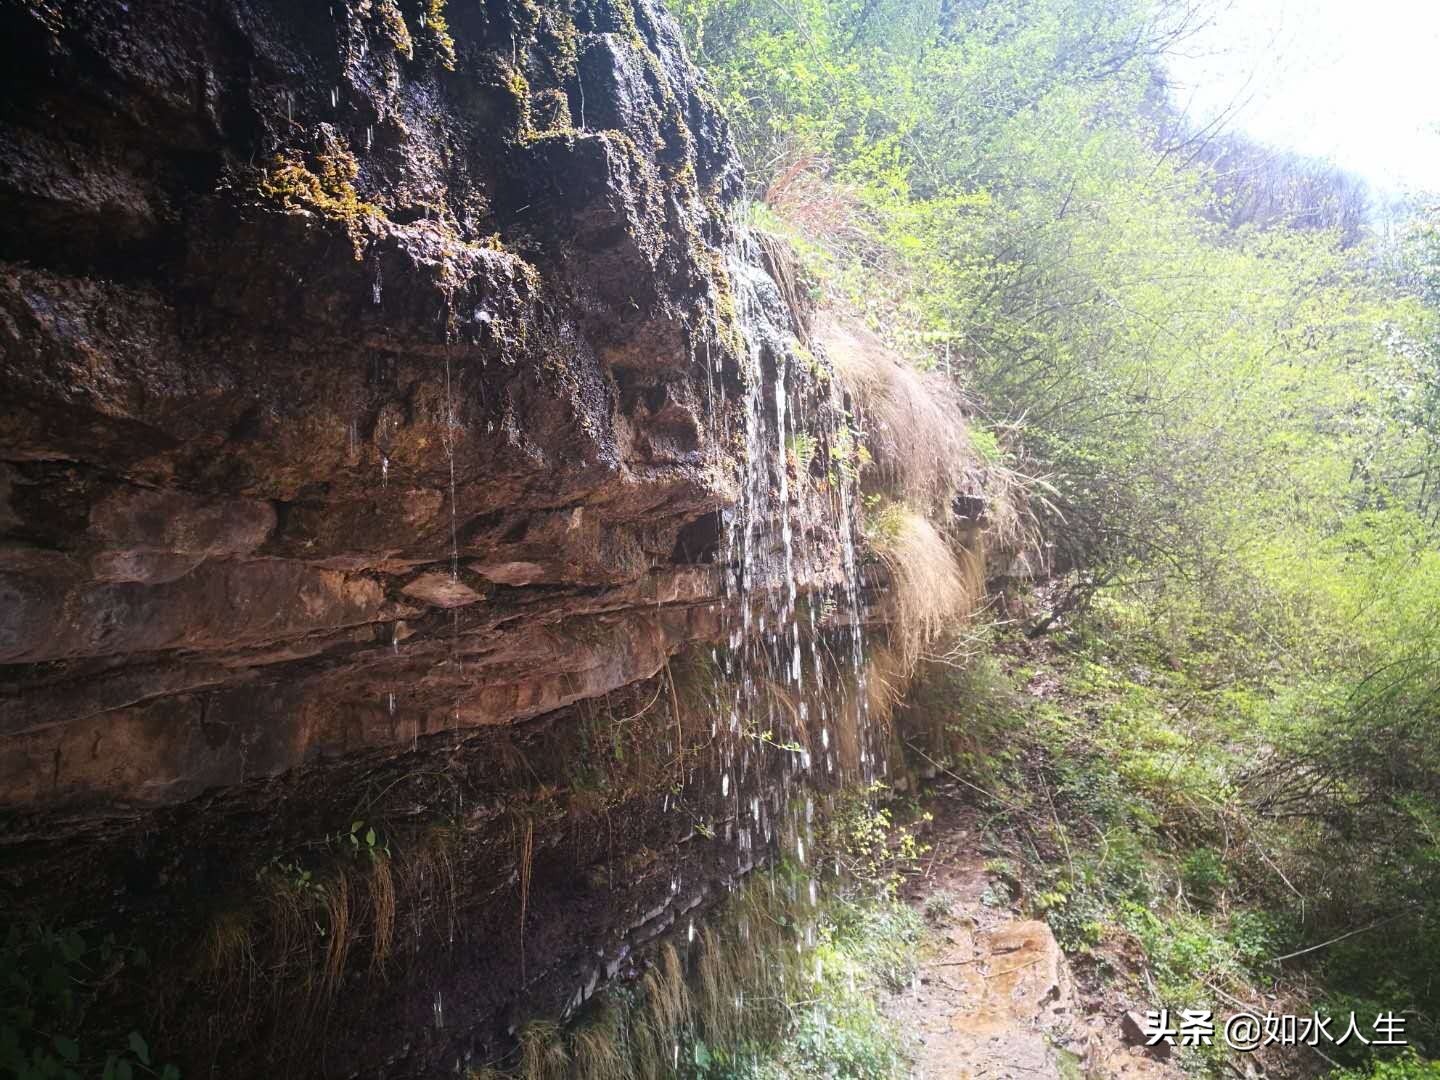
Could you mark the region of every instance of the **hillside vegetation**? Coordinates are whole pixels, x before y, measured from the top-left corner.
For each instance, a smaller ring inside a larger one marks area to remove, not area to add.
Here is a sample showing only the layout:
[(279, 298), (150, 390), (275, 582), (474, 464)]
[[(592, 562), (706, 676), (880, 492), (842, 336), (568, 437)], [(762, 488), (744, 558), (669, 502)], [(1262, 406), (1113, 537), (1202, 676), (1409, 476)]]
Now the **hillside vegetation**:
[[(866, 322), (914, 365), (957, 384), (974, 453), (1027, 482), (1047, 573), (1042, 588), (1011, 577), (992, 551), (991, 641), (961, 651), (1001, 653), (957, 673), (954, 648), (910, 697), (908, 712), (952, 771), (1007, 801), (1010, 824), (1033, 822), (1023, 875), (1067, 948), (1082, 952), (1121, 932), (1142, 941), (1158, 1004), (1182, 1008), (1271, 991), (1302, 1009), (1405, 1013), (1411, 1049), (1392, 1061), (1353, 1043), (1340, 1057), (1289, 1064), (1418, 1076), (1440, 1044), (1440, 428), (1440, 214), (1435, 197), (1413, 196), (1396, 231), (1371, 230), (1363, 185), (1337, 170), (1190, 123), (1167, 88), (1165, 54), (1187, 44), (1208, 13), (1185, 0), (683, 0), (673, 7), (747, 158), (757, 227), (784, 235), (801, 251), (813, 296)], [(1193, 1066), (1222, 1069), (1213, 1054)]]

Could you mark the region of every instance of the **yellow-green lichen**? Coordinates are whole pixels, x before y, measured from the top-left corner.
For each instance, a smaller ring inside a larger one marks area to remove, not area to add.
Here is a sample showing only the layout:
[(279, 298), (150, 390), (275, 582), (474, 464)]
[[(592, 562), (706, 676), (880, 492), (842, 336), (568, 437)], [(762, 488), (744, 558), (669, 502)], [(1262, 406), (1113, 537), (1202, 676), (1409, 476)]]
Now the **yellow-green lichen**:
[(633, 7), (630, 0), (610, 0), (609, 6), (614, 15), (621, 32), (639, 46), (645, 48), (645, 42), (639, 31), (635, 17)]
[(580, 37), (579, 31), (572, 17), (566, 11), (545, 12), (548, 17), (544, 20), (543, 28), (550, 38), (550, 51), (554, 72), (561, 80), (574, 76), (578, 70), (579, 47)]
[(556, 88), (540, 92), (536, 97), (532, 109), (532, 116), (539, 131), (552, 132), (571, 130), (572, 126), (569, 100), (563, 90)]
[(539, 6), (532, 0), (520, 0), (511, 6), (511, 15), (516, 27), (517, 32), (527, 38), (537, 30), (542, 20), (542, 12)]
[(703, 252), (701, 259), (709, 263), (709, 275), (714, 287), (711, 320), (716, 338), (724, 350), (736, 356), (743, 355), (745, 347), (729, 270), (723, 255), (715, 251)]
[(522, 137), (528, 136), (532, 129), (531, 116), (530, 87), (529, 82), (519, 70), (511, 67), (504, 77), (504, 84), (510, 93), (516, 104), (517, 114), (517, 129)]
[(402, 13), (394, 0), (377, 0), (373, 11), (383, 34), (392, 44), (396, 50), (408, 59), (413, 59), (413, 40)]
[(358, 175), (358, 164), (349, 150), (335, 149), (329, 152), (313, 156), (309, 163), (298, 151), (287, 151), (277, 155), (261, 177), (257, 190), (263, 199), (275, 203), (290, 212), (315, 213), (326, 219), (343, 223), (354, 247), (357, 260), (362, 257), (365, 237), (364, 224), (370, 220), (383, 220), (383, 212), (377, 207), (360, 199), (353, 182)]
[(444, 15), (447, 0), (427, 0), (425, 11), (422, 20), (426, 41), (429, 50), (446, 70), (454, 70), (456, 61), (455, 44)]

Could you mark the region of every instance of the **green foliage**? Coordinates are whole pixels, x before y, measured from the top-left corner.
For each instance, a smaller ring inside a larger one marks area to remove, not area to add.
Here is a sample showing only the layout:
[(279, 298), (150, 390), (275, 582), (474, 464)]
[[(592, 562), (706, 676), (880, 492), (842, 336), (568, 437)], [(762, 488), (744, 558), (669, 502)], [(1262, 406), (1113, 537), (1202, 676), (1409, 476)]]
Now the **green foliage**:
[(331, 840), (344, 851), (348, 843), (348, 852), (357, 857), (365, 857), (372, 861), (382, 858), (387, 858), (391, 855), (389, 838), (377, 830), (375, 825), (366, 823), (363, 819), (356, 819), (351, 823), (348, 833), (338, 835)]
[(841, 793), (819, 831), (820, 855), (843, 868), (848, 877), (873, 891), (889, 895), (898, 886), (902, 870), (911, 865), (924, 850), (909, 827), (895, 824), (891, 807), (880, 801), (889, 788), (877, 780), (866, 787), (857, 787)]
[(787, 447), (788, 456), (799, 478), (803, 480), (808, 475), (819, 444), (814, 434), (804, 431), (794, 433), (789, 439)]
[(154, 1061), (147, 1041), (137, 1030), (123, 1033), (97, 1030), (91, 1008), (98, 990), (122, 977), (149, 968), (145, 951), (118, 945), (113, 935), (99, 935), (81, 928), (51, 928), (40, 923), (11, 923), (0, 952), (0, 982), (5, 988), (4, 1004), (0, 1006), (0, 1069), (18, 1080), (76, 1079), (100, 1075), (106, 1080), (128, 1080), (136, 1076), (152, 1076), (167, 1080), (178, 1080), (181, 1074), (175, 1066)]
[[(1372, 663), (1433, 609), (1426, 589), (1396, 580), (1398, 566), (1423, 556), (1422, 579), (1439, 584), (1426, 516), (1440, 501), (1440, 411), (1433, 214), (1414, 230), (1396, 273), (1384, 269), (1347, 230), (1238, 225), (1215, 210), (1230, 179), (1218, 159), (1172, 153), (1173, 118), (1153, 94), (1165, 50), (1185, 41), (1193, 11), (1157, 0), (996, 0), (941, 8), (908, 0), (810, 0), (779, 6), (760, 0), (685, 0), (675, 9), (739, 134), (742, 149), (771, 202), (767, 225), (790, 234), (822, 275), (827, 294), (867, 314), (924, 366), (958, 364), (1031, 468), (1048, 476), (1053, 492), (1041, 505), (1055, 541), (1094, 583), (1143, 580), (1148, 603), (1191, 617), (1197, 593), (1239, 649), (1309, 669)], [(983, 426), (971, 441), (987, 461), (1004, 453)]]
[[(929, 673), (907, 711), (909, 745), (973, 785), (1008, 792), (1001, 816), (1024, 824), (1041, 880), (1029, 897), (1070, 948), (1094, 947), (1117, 924), (1142, 937), (1167, 994), (1200, 994), (1206, 981), (1264, 971), (1267, 958), (1374, 924), (1376, 928), (1304, 956), (1331, 992), (1414, 1014), (1421, 1039), (1437, 1043), (1440, 894), (1440, 339), (1440, 209), (1415, 199), (1390, 240), (1362, 228), (1355, 182), (1333, 170), (1187, 130), (1163, 92), (1165, 52), (1186, 43), (1196, 7), (1159, 0), (988, 0), (943, 6), (909, 0), (679, 0), (674, 10), (729, 116), (764, 205), (753, 214), (794, 241), (826, 301), (858, 313), (920, 366), (955, 375), (982, 404), (967, 422), (977, 457), (1047, 478), (1032, 500), (1067, 580), (1038, 594), (1051, 609), (1021, 613), (1036, 632), (1062, 630), (1067, 656), (1024, 710), (981, 670)], [(900, 533), (899, 509), (875, 504), (865, 516), (872, 546), (881, 551)], [(830, 467), (859, 473), (853, 449), (842, 445)]]
[(813, 980), (807, 985), (805, 1001), (798, 1003), (782, 1040), (722, 1049), (697, 1042), (691, 1056), (695, 1068), (687, 1075), (708, 1080), (772, 1080), (849, 1077), (859, 1080), (894, 1080), (910, 1075), (901, 1037), (877, 1006), (876, 988), (895, 991), (908, 986), (916, 970), (916, 954), (923, 928), (911, 908), (895, 900), (855, 899), (840, 899), (827, 906), (823, 934), (813, 954)]
[(1440, 1061), (1422, 1059), (1412, 1050), (1399, 1057), (1390, 1059), (1379, 1058), (1374, 1060), (1365, 1068), (1337, 1070), (1331, 1074), (1331, 1080), (1440, 1080)]
[(1183, 860), (1181, 866), (1181, 878), (1191, 898), (1207, 906), (1212, 904), (1229, 883), (1229, 873), (1221, 855), (1212, 848), (1203, 847), (1189, 853)]

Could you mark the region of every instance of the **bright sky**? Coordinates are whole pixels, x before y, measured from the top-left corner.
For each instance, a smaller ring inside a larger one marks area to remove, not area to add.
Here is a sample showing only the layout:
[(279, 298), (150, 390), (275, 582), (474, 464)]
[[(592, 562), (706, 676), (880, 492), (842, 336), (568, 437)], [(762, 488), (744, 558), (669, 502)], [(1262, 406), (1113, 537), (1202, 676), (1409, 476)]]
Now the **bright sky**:
[(1187, 44), (1171, 65), (1180, 104), (1190, 101), (1192, 117), (1207, 117), (1238, 102), (1246, 102), (1230, 124), (1269, 144), (1327, 158), (1385, 191), (1440, 191), (1440, 0), (1214, 0), (1221, 10), (1213, 26)]

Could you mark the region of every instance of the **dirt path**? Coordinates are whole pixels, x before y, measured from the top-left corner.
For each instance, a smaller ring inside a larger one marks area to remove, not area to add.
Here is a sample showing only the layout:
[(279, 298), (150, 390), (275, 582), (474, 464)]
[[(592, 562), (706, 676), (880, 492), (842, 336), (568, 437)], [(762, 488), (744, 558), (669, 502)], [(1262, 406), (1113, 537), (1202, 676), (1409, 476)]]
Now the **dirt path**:
[(1079, 987), (1069, 964), (1046, 923), (1025, 919), (1011, 900), (1007, 883), (986, 871), (980, 848), (977, 811), (940, 796), (933, 807), (936, 817), (925, 873), (906, 890), (909, 901), (924, 914), (932, 929), (915, 986), (892, 999), (887, 1009), (913, 1039), (916, 1080), (1079, 1080), (1122, 1076), (1130, 1080), (1175, 1080), (1183, 1075), (1176, 1066), (1126, 1043), (1120, 1021), (1127, 1008), (1145, 1007), (1103, 987)]

